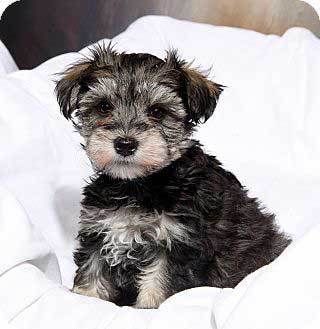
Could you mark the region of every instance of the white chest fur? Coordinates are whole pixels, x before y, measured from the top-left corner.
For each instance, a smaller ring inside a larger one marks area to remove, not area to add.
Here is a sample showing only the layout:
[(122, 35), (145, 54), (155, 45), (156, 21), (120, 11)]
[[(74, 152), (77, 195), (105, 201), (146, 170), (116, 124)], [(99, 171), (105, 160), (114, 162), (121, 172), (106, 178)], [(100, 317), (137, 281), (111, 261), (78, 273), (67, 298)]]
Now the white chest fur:
[(105, 255), (107, 261), (110, 266), (114, 266), (119, 264), (126, 258), (135, 258), (132, 254), (134, 250), (134, 246), (150, 244), (156, 245), (170, 249), (173, 240), (186, 241), (188, 237), (188, 233), (186, 229), (182, 224), (178, 223), (174, 217), (164, 213), (160, 214), (156, 211), (152, 212), (144, 212), (135, 208), (127, 208), (114, 211), (98, 209), (99, 208), (92, 208), (88, 209), (84, 209), (81, 216), (81, 231), (85, 230), (92, 233), (95, 232), (102, 235), (103, 239), (103, 244), (102, 251)]

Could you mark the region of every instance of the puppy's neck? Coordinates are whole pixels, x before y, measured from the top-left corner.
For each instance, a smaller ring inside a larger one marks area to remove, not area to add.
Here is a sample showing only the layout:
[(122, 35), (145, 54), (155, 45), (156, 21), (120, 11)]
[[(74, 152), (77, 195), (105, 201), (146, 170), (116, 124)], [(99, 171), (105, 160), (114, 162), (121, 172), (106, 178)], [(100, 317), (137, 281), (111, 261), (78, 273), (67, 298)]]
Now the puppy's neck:
[(169, 165), (154, 173), (147, 176), (140, 177), (133, 179), (126, 179), (114, 178), (104, 173), (92, 177), (92, 183), (85, 188), (84, 193), (86, 197), (86, 206), (94, 205), (97, 208), (97, 201), (102, 209), (116, 209), (132, 207), (141, 207), (147, 210), (158, 211), (160, 214), (163, 211), (170, 211), (175, 199), (181, 194), (181, 186), (196, 174), (198, 169), (201, 170), (207, 166), (208, 158), (202, 150), (198, 142), (193, 141), (193, 146), (187, 149), (183, 155)]

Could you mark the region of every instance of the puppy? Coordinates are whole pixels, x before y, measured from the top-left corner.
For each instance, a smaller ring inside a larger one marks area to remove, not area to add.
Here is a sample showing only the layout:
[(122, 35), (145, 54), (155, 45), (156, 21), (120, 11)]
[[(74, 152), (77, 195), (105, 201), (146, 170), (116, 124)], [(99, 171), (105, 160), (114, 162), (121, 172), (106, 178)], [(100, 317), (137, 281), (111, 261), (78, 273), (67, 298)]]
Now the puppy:
[(198, 286), (235, 287), (245, 276), (275, 259), (289, 243), (290, 239), (278, 230), (273, 215), (262, 210), (257, 200), (247, 196), (247, 192), (233, 174), (223, 169), (220, 162), (214, 157), (204, 153), (199, 143), (191, 138), (195, 128), (200, 122), (205, 122), (213, 113), (223, 86), (208, 80), (205, 76), (178, 57), (176, 51), (169, 51), (165, 60), (144, 53), (134, 54), (118, 53), (109, 46), (97, 46), (92, 51), (92, 55), (68, 68), (56, 86), (57, 98), (63, 114), (67, 119), (72, 119), (76, 128), (84, 139), (84, 148), (96, 172), (90, 184), (84, 188), (78, 239), (80, 246), (73, 255), (77, 268), (73, 291), (80, 294), (97, 297), (122, 305), (130, 305), (140, 308), (156, 308), (168, 297), (182, 290)]

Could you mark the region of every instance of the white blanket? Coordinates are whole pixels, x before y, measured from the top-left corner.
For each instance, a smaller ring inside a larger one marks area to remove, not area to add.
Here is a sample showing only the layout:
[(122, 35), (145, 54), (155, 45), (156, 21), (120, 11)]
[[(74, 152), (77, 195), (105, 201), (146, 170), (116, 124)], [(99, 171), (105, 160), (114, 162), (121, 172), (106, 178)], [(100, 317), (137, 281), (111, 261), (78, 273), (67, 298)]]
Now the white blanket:
[(213, 67), (210, 77), (227, 86), (214, 115), (199, 131), (198, 136), (209, 152), (215, 154), (250, 190), (251, 195), (258, 196), (270, 210), (276, 213), (279, 226), (294, 237), (294, 243), (274, 262), (250, 275), (234, 289), (221, 289), (205, 287), (188, 290), (171, 297), (156, 310), (138, 310), (127, 307), (122, 308), (98, 299), (72, 294), (67, 288), (71, 286), (75, 268), (72, 259), (82, 187), (91, 172), (89, 162), (80, 146), (80, 139), (71, 126), (59, 113), (54, 93), (54, 74), (79, 57), (78, 52), (59, 56), (30, 71), (18, 71), (0, 76), (0, 235), (0, 329), (8, 323), (19, 328), (73, 328), (77, 329), (106, 328), (178, 328), (269, 329), (320, 328), (320, 266), (319, 262), (320, 234), (320, 172), (320, 136), (318, 132), (320, 120), (320, 41), (307, 30), (296, 28), (287, 31), (283, 37), (268, 36), (244, 30), (178, 21), (170, 18), (149, 16), (139, 19), (114, 40), (118, 49), (139, 52), (149, 52), (162, 57), (169, 46), (178, 48), (181, 55), (188, 60), (196, 59), (194, 65), (204, 68)]
[(18, 69), (16, 65), (14, 60), (6, 47), (0, 39), (0, 76), (17, 70)]

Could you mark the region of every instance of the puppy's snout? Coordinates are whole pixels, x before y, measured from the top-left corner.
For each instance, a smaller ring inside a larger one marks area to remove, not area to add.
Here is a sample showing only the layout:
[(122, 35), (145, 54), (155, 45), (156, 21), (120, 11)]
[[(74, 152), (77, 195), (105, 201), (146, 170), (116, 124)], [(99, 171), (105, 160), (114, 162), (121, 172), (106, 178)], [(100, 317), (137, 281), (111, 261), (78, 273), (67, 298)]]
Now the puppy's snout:
[(138, 142), (136, 139), (127, 137), (123, 138), (124, 137), (119, 137), (114, 140), (114, 147), (117, 153), (125, 157), (134, 154), (138, 146)]

